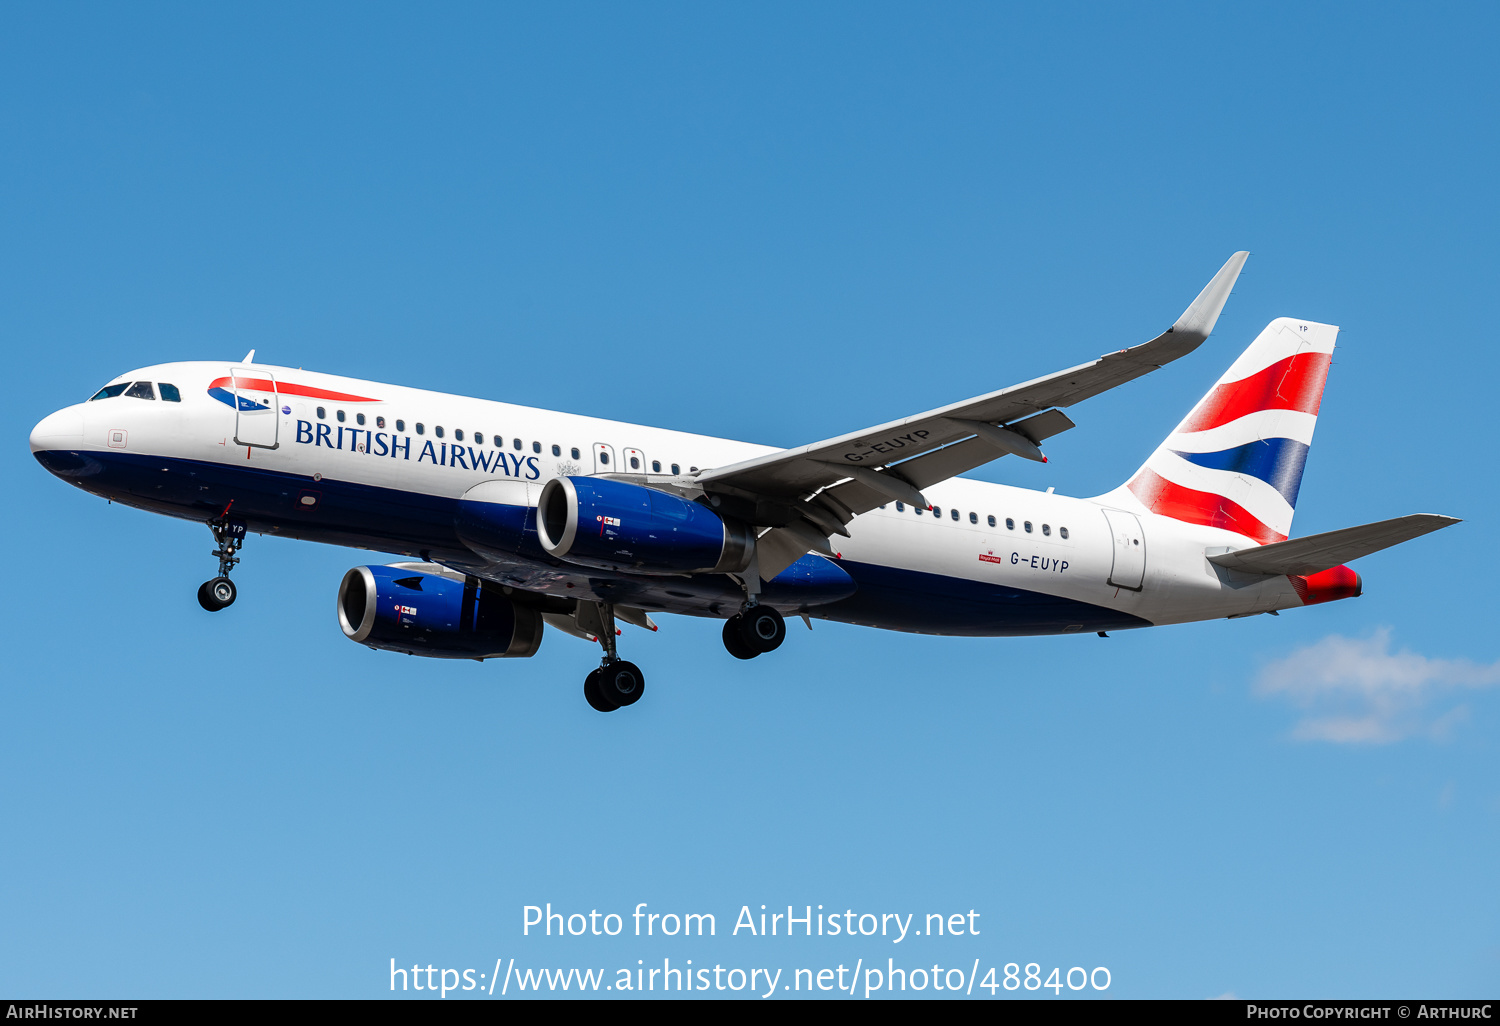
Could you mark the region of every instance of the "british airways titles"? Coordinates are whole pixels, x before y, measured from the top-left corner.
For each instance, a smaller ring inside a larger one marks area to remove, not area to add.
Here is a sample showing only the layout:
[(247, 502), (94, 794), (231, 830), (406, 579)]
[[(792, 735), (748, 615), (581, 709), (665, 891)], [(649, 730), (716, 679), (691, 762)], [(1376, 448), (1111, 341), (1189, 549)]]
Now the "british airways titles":
[(422, 442), (415, 458), (416, 462), (429, 461), (437, 465), (504, 475), (526, 480), (538, 480), (541, 473), (537, 457), (509, 453), (501, 450), (416, 439), (408, 435), (297, 420), (296, 443), (345, 450), (355, 452), (377, 456), (412, 460), (412, 445), (415, 440)]

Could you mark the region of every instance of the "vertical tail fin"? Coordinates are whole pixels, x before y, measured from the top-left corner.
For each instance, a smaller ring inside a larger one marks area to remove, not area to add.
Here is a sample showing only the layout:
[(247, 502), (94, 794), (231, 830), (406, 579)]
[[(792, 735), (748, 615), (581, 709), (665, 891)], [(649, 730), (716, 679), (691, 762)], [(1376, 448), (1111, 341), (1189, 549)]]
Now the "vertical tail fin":
[(1287, 539), (1338, 330), (1335, 326), (1281, 317), (1268, 325), (1123, 488), (1149, 511), (1185, 522), (1229, 530), (1263, 545)]

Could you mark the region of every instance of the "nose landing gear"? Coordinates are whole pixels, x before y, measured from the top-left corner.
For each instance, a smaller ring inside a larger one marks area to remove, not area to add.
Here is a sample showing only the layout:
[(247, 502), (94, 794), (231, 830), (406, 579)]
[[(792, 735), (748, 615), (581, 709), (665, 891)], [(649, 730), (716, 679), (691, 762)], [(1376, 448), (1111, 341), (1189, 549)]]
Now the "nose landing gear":
[(207, 521), (218, 547), (210, 554), (219, 559), (219, 575), (199, 586), (197, 594), (199, 604), (207, 611), (215, 612), (232, 605), (237, 596), (237, 589), (228, 576), (233, 568), (240, 560), (235, 554), (242, 546), (245, 535), (245, 526), (222, 519)]
[[(587, 676), (584, 685), (584, 695), (590, 706), (601, 712), (609, 712), (636, 703), (644, 694), (644, 675), (637, 665), (618, 658), (613, 605), (606, 603), (589, 603), (587, 607), (580, 603), (580, 623), (588, 622), (587, 629), (597, 636), (604, 650), (601, 666)], [(597, 623), (584, 611), (589, 607), (597, 613)]]

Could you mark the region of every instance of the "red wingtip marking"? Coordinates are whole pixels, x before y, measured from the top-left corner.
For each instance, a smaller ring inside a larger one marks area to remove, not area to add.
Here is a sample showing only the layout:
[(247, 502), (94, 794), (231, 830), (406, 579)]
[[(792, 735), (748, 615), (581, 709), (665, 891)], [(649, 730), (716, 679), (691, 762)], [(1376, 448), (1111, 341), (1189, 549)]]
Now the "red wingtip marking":
[(1043, 454), (1042, 460), (1043, 464), (1049, 462), (1047, 457)]

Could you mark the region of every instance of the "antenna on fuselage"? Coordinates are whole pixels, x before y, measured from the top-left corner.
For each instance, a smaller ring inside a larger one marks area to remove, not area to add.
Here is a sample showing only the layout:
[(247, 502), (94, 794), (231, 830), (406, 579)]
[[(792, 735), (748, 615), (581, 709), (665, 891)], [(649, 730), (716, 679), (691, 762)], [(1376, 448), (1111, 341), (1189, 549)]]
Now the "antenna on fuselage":
[(256, 350), (252, 348), (240, 363), (248, 365), (253, 363)]

